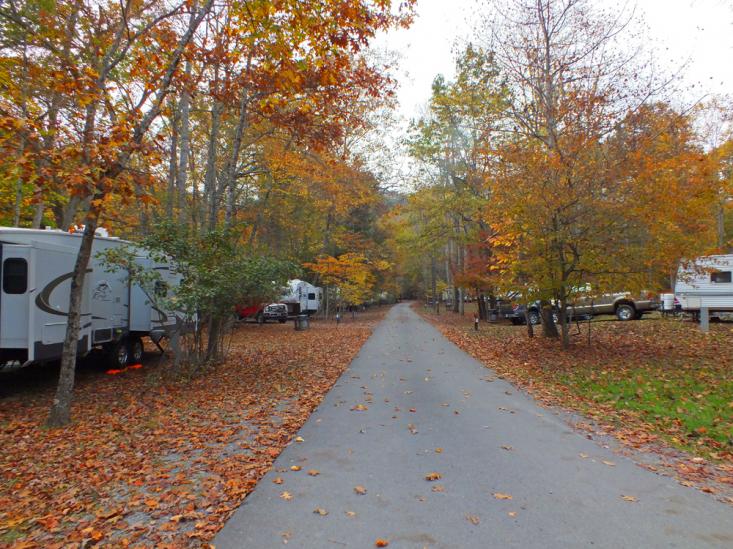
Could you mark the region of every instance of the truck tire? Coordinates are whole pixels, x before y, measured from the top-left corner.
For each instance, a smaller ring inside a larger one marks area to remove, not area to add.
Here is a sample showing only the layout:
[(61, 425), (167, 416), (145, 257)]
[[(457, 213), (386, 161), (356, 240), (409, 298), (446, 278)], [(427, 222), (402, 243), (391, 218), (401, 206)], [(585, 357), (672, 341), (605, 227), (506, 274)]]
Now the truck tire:
[(129, 354), (128, 359), (129, 363), (133, 364), (137, 364), (141, 363), (143, 355), (144, 350), (144, 346), (142, 341), (140, 337), (135, 336), (130, 338), (128, 344)]
[(108, 365), (112, 369), (123, 369), (128, 365), (130, 353), (127, 338), (123, 338), (111, 346), (107, 358)]
[(279, 318), (279, 323), (283, 324), (287, 322), (287, 321), (286, 317), (285, 319), (281, 318), (280, 320)]
[(527, 312), (527, 317), (529, 321), (532, 325), (539, 325), (541, 322), (541, 318), (539, 312), (535, 310), (531, 310)]
[(636, 311), (633, 305), (626, 303), (622, 303), (617, 306), (615, 312), (616, 317), (621, 321), (627, 321), (636, 318)]

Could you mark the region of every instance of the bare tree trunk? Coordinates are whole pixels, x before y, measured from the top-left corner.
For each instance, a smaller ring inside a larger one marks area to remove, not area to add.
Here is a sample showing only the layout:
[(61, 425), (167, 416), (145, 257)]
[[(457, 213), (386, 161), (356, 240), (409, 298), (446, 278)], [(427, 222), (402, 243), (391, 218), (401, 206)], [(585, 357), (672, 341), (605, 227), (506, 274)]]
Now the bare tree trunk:
[[(216, 217), (218, 200), (216, 189), (216, 164), (218, 153), (218, 143), (220, 127), (221, 114), (223, 106), (219, 100), (215, 99), (211, 111), (211, 122), (207, 154), (207, 161), (204, 182), (205, 205), (207, 216), (202, 216), (201, 223), (202, 230), (212, 230), (216, 228)], [(206, 225), (206, 219), (208, 219), (208, 228)]]
[(68, 424), (71, 419), (70, 413), (74, 387), (78, 342), (78, 336), (80, 331), (81, 309), (85, 279), (91, 254), (99, 213), (96, 208), (91, 208), (85, 220), (85, 228), (81, 240), (79, 252), (77, 256), (71, 281), (67, 329), (63, 344), (58, 386), (48, 418), (47, 425), (51, 427), (58, 427)]
[(552, 338), (556, 339), (560, 337), (554, 319), (552, 306), (550, 302), (546, 300), (542, 300), (540, 304), (540, 311), (544, 336), (548, 338)]
[(560, 308), (558, 315), (559, 320), (561, 329), (561, 333), (562, 337), (561, 339), (563, 348), (566, 349), (570, 346), (569, 333), (569, 323), (567, 317), (567, 305), (566, 300), (567, 299), (563, 298), (559, 300)]
[[(178, 168), (176, 174), (176, 184), (178, 217), (179, 223), (185, 223), (186, 219), (186, 202), (187, 184), (188, 166), (190, 151), (190, 94), (186, 89), (182, 92), (179, 106), (180, 126), (180, 153), (178, 159)], [(185, 72), (186, 76), (190, 76), (191, 72), (191, 62), (187, 61), (185, 67)]]
[(173, 220), (174, 208), (176, 189), (177, 172), (178, 162), (178, 114), (176, 105), (174, 100), (171, 100), (171, 108), (172, 112), (170, 120), (171, 128), (171, 137), (169, 149), (169, 163), (167, 187), (166, 206), (166, 215), (168, 220)]
[[(20, 225), (21, 210), (23, 198), (23, 180), (22, 175), (18, 175), (16, 182), (16, 189), (13, 213), (13, 227), (19, 227)], [(23, 135), (20, 140), (19, 151), (19, 156), (22, 156), (25, 148), (25, 136)]]

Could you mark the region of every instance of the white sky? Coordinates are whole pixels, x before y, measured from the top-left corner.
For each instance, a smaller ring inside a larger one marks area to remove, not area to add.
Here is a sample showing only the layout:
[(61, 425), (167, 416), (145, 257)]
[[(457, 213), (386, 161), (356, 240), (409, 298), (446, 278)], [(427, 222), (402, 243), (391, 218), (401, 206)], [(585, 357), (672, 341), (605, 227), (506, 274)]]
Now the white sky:
[[(707, 93), (733, 94), (733, 0), (636, 0), (637, 12), (642, 13), (651, 34), (650, 40), (656, 43), (660, 61), (668, 63), (671, 69), (676, 69), (689, 60), (684, 76), (687, 86), (694, 84), (692, 101)], [(375, 46), (396, 51), (403, 57), (396, 76), (400, 85), (398, 96), (401, 114), (407, 119), (417, 117), (430, 96), (432, 79), (439, 73), (451, 78), (454, 64), (453, 46), (457, 39), (470, 37), (478, 9), (485, 10), (482, 0), (418, 0), (417, 17), (412, 27), (406, 30), (394, 30), (377, 38)], [(592, 0), (607, 6), (612, 0)]]

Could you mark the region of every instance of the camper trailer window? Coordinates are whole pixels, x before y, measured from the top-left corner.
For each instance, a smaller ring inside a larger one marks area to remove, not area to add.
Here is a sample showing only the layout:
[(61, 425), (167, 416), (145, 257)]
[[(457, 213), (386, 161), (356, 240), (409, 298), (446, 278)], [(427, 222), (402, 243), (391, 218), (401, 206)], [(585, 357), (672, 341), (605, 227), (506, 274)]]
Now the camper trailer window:
[(309, 293), (308, 295), (308, 299), (311, 300), (315, 300), (316, 298), (316, 297), (315, 293)]
[(732, 279), (732, 271), (722, 271), (720, 272), (715, 272), (711, 273), (711, 283), (731, 283)]
[(3, 264), (3, 291), (7, 294), (22, 294), (26, 292), (27, 288), (28, 269), (26, 260), (21, 258), (7, 258)]

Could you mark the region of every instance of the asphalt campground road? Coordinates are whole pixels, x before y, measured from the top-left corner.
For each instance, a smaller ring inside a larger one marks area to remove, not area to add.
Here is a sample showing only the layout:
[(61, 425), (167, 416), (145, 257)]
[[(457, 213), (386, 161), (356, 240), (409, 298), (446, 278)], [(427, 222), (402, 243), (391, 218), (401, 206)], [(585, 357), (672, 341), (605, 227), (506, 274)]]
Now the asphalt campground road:
[[(494, 374), (448, 341), (405, 304), (394, 307), (298, 435), (304, 440), (290, 444), (213, 542), (218, 549), (266, 549), (283, 546), (302, 548), (373, 548), (377, 539), (387, 540), (391, 548), (594, 547), (624, 548), (683, 547), (733, 547), (733, 509), (693, 489), (683, 487), (671, 479), (651, 473), (572, 430), (560, 417), (545, 409), (507, 383), (494, 378)], [(425, 475), (437, 471), (442, 478), (430, 482)], [(357, 485), (366, 489), (365, 495), (355, 492)]]

